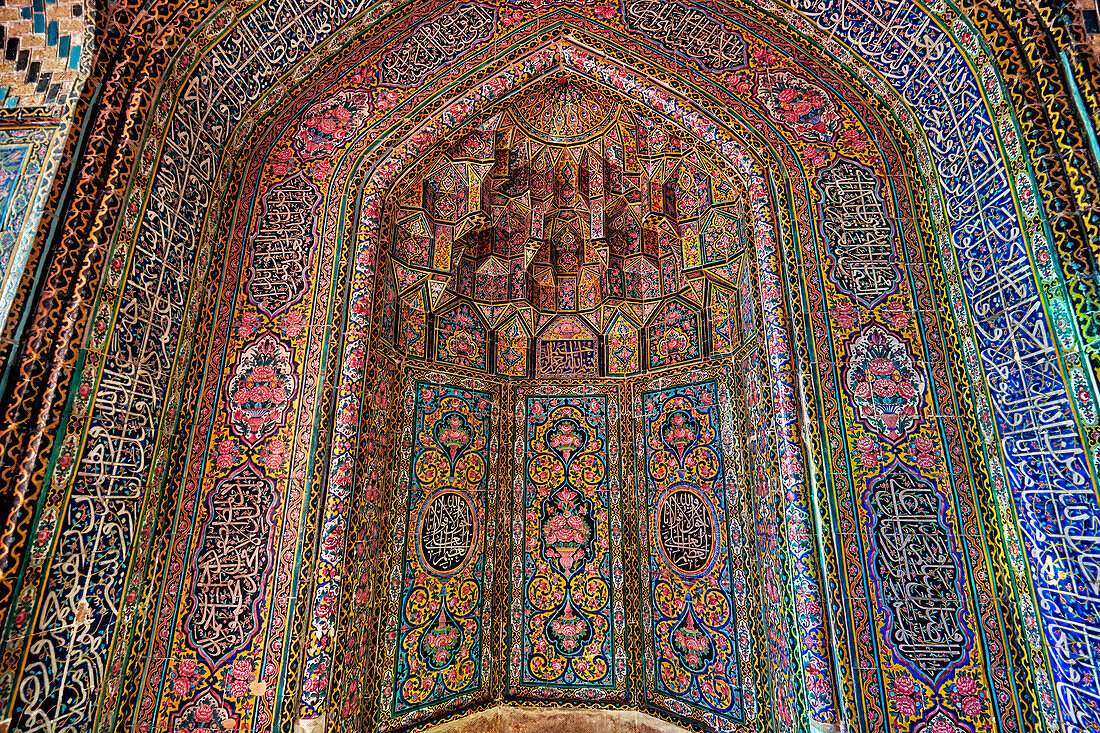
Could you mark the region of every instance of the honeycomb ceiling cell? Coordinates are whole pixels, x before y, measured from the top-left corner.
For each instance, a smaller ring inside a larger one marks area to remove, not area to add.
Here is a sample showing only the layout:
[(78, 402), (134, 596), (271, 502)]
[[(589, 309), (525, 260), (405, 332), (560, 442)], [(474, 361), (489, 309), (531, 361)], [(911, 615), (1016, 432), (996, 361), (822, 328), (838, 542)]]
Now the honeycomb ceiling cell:
[(601, 312), (607, 304), (636, 303), (645, 316), (663, 299), (682, 293), (700, 302), (704, 280), (716, 277), (730, 287), (728, 266), (744, 248), (745, 199), (742, 182), (697, 148), (691, 139), (581, 78), (561, 75), (537, 82), (515, 96), (500, 113), (446, 141), (424, 167), (425, 174), (403, 187), (391, 248), (399, 290), (405, 292), (431, 278), (446, 278), (448, 294), (472, 301), (492, 313), (509, 305), (543, 314)]
[(596, 89), (564, 75), (546, 80), (525, 94), (512, 110), (512, 116), (520, 128), (531, 137), (541, 142), (552, 144), (580, 143), (591, 139), (604, 131), (613, 119), (618, 106)]

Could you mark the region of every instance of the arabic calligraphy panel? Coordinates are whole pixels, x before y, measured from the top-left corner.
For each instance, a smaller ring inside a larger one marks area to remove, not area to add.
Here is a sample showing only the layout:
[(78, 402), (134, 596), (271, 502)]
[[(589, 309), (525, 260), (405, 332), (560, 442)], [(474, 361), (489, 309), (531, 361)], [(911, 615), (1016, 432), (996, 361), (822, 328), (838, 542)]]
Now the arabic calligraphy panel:
[(191, 592), (193, 607), (186, 624), (187, 633), (194, 647), (213, 665), (219, 664), (230, 654), (244, 645), (260, 626), (259, 607), (264, 585), (263, 578), (270, 566), (272, 533), (275, 524), (271, 515), (276, 499), (274, 484), (249, 463), (217, 484), (206, 500), (208, 516), (194, 563), (194, 584)]
[(901, 276), (893, 263), (895, 234), (883, 198), (879, 180), (873, 171), (862, 165), (839, 158), (833, 165), (821, 174), (817, 184), (821, 192), (822, 226), (831, 263), (830, 276), (843, 290), (869, 303), (874, 303), (894, 289)]
[(536, 350), (536, 377), (541, 378), (582, 378), (598, 376), (598, 358), (597, 354), (598, 342), (593, 331), (576, 316), (559, 316), (539, 337)]
[(684, 576), (693, 576), (708, 569), (712, 561), (715, 547), (716, 520), (714, 507), (692, 485), (686, 484), (663, 494), (658, 503), (656, 513), (657, 535), (663, 558), (672, 570)]
[(407, 513), (398, 632), (390, 713), (395, 716), (438, 704), (480, 689), (484, 685), (481, 664), (483, 614), (488, 612), (485, 565), (486, 491), (489, 479), (490, 393), (421, 381), (416, 383), (411, 465), (406, 502)]
[(252, 258), (250, 264), (251, 276), (246, 287), (251, 300), (266, 312), (274, 314), (282, 311), (297, 301), (307, 292), (309, 285), (307, 274), (315, 243), (315, 209), (322, 198), (315, 185), (302, 173), (289, 178), (270, 190), (263, 199), (263, 211), (257, 230), (251, 240)]
[(885, 604), (889, 609), (889, 642), (898, 654), (931, 680), (935, 680), (946, 670), (964, 660), (971, 637), (960, 621), (964, 608), (959, 562), (952, 538), (943, 523), (944, 503), (933, 485), (906, 470), (899, 464), (871, 485), (868, 500), (872, 514), (873, 570)]
[(629, 0), (624, 5), (624, 19), (628, 28), (646, 35), (665, 47), (701, 64), (705, 67), (721, 71), (727, 71), (745, 65), (745, 43), (735, 30), (730, 29), (701, 9), (662, 0)]
[(743, 719), (740, 661), (746, 650), (739, 650), (739, 609), (743, 615), (744, 600), (735, 598), (731, 589), (743, 584), (741, 572), (734, 573), (730, 536), (740, 537), (740, 529), (729, 528), (731, 508), (726, 494), (734, 488), (733, 476), (727, 477), (728, 462), (721, 438), (723, 423), (718, 403), (729, 399), (727, 389), (713, 380), (647, 391), (641, 396), (644, 418), (646, 525), (643, 534), (649, 537), (649, 555), (643, 575), (652, 645), (652, 689), (646, 689), (651, 700), (666, 706), (685, 702), (703, 713), (729, 720)]
[(381, 84), (397, 87), (415, 87), (443, 69), (492, 33), (496, 24), (495, 11), (490, 7), (468, 4), (459, 6), (449, 13), (441, 14), (419, 25), (400, 46), (383, 55), (379, 63)]

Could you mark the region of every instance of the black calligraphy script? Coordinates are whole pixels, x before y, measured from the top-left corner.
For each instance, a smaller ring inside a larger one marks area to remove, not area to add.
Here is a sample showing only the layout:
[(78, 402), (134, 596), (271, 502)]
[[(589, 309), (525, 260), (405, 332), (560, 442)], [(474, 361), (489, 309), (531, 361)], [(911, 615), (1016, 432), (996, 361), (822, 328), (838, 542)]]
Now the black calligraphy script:
[(468, 555), (474, 540), (474, 518), (470, 504), (466, 498), (454, 492), (449, 491), (438, 494), (430, 500), (424, 511), (420, 526), (419, 539), (422, 557), (431, 570), (441, 574), (452, 573), (463, 564)]
[(463, 54), (472, 49), (476, 43), (489, 37), (495, 28), (495, 13), (493, 9), (475, 5), (461, 5), (452, 13), (437, 17), (420, 25), (399, 47), (385, 54), (380, 61), (380, 79), (382, 84), (390, 86), (407, 87), (417, 86), (431, 75), (439, 72)]
[(187, 628), (196, 647), (215, 663), (243, 645), (259, 625), (256, 604), (264, 590), (263, 579), (271, 561), (269, 544), (271, 531), (269, 513), (275, 500), (273, 483), (248, 465), (244, 470), (219, 482), (206, 500), (209, 517), (195, 561), (192, 610)]
[(285, 309), (304, 295), (308, 288), (307, 274), (309, 258), (315, 246), (315, 223), (314, 208), (320, 199), (320, 192), (302, 176), (295, 176), (278, 185), (266, 194), (263, 201), (263, 214), (252, 242), (251, 278), (248, 284), (249, 295), (262, 308), (273, 314)]
[(663, 0), (627, 0), (624, 6), (624, 21), (630, 29), (644, 34), (668, 49), (698, 61), (709, 68), (720, 71), (727, 71), (745, 65), (745, 45), (740, 36), (726, 29), (724, 25), (701, 9), (681, 5)]
[(598, 365), (596, 355), (596, 341), (592, 339), (567, 339), (563, 340), (543, 340), (539, 342), (536, 363), (537, 377), (591, 377), (598, 376)]
[(823, 229), (829, 253), (835, 261), (834, 276), (841, 286), (851, 293), (872, 303), (891, 290), (900, 276), (891, 261), (893, 253), (893, 229), (880, 196), (878, 181), (873, 172), (853, 163), (841, 161), (822, 174), (818, 184), (822, 194)]
[(932, 485), (915, 477), (899, 466), (871, 486), (870, 505), (873, 511), (874, 569), (881, 581), (883, 601), (890, 614), (890, 637), (899, 654), (933, 679), (961, 658), (968, 641), (958, 619), (962, 604), (959, 588), (960, 567), (951, 546), (949, 532), (940, 521), (941, 500)]
[(672, 491), (661, 504), (658, 520), (659, 537), (664, 554), (674, 569), (686, 574), (697, 573), (707, 567), (714, 547), (715, 533), (711, 513), (703, 500), (695, 492), (680, 489)]

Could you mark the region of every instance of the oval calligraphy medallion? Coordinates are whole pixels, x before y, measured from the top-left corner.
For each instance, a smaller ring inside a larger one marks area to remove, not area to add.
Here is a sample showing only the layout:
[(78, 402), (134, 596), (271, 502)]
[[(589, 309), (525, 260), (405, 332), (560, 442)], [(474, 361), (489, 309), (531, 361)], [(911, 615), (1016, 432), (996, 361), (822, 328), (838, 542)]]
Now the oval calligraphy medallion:
[(666, 493), (660, 500), (657, 513), (657, 534), (663, 556), (672, 569), (683, 575), (697, 575), (708, 570), (714, 555), (717, 531), (714, 512), (710, 504), (694, 490), (680, 486)]
[(450, 575), (459, 571), (469, 558), (476, 543), (476, 519), (473, 507), (467, 497), (455, 491), (445, 490), (434, 495), (424, 504), (419, 523), (419, 553), (423, 564), (428, 571), (440, 575)]

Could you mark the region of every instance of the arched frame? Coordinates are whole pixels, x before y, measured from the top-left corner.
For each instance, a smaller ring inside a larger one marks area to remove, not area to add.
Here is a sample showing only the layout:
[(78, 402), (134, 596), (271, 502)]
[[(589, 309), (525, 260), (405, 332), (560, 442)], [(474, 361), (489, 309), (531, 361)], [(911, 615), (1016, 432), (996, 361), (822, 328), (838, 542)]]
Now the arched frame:
[[(1010, 535), (1009, 538), (1009, 546), (1011, 552), (1012, 544), (1012, 535)], [(1010, 522), (1007, 526), (1010, 532), (1011, 532), (1012, 528), (1012, 526)], [(998, 476), (994, 475), (994, 483), (996, 486), (997, 477)], [(964, 342), (964, 352), (966, 351), (966, 347)], [(350, 351), (354, 351), (354, 347), (348, 350)], [(935, 206), (934, 206), (933, 207), (934, 212), (936, 208)], [(979, 379), (977, 383), (982, 383)], [(811, 313), (813, 312), (811, 308)], [(985, 424), (983, 420), (983, 425)]]

